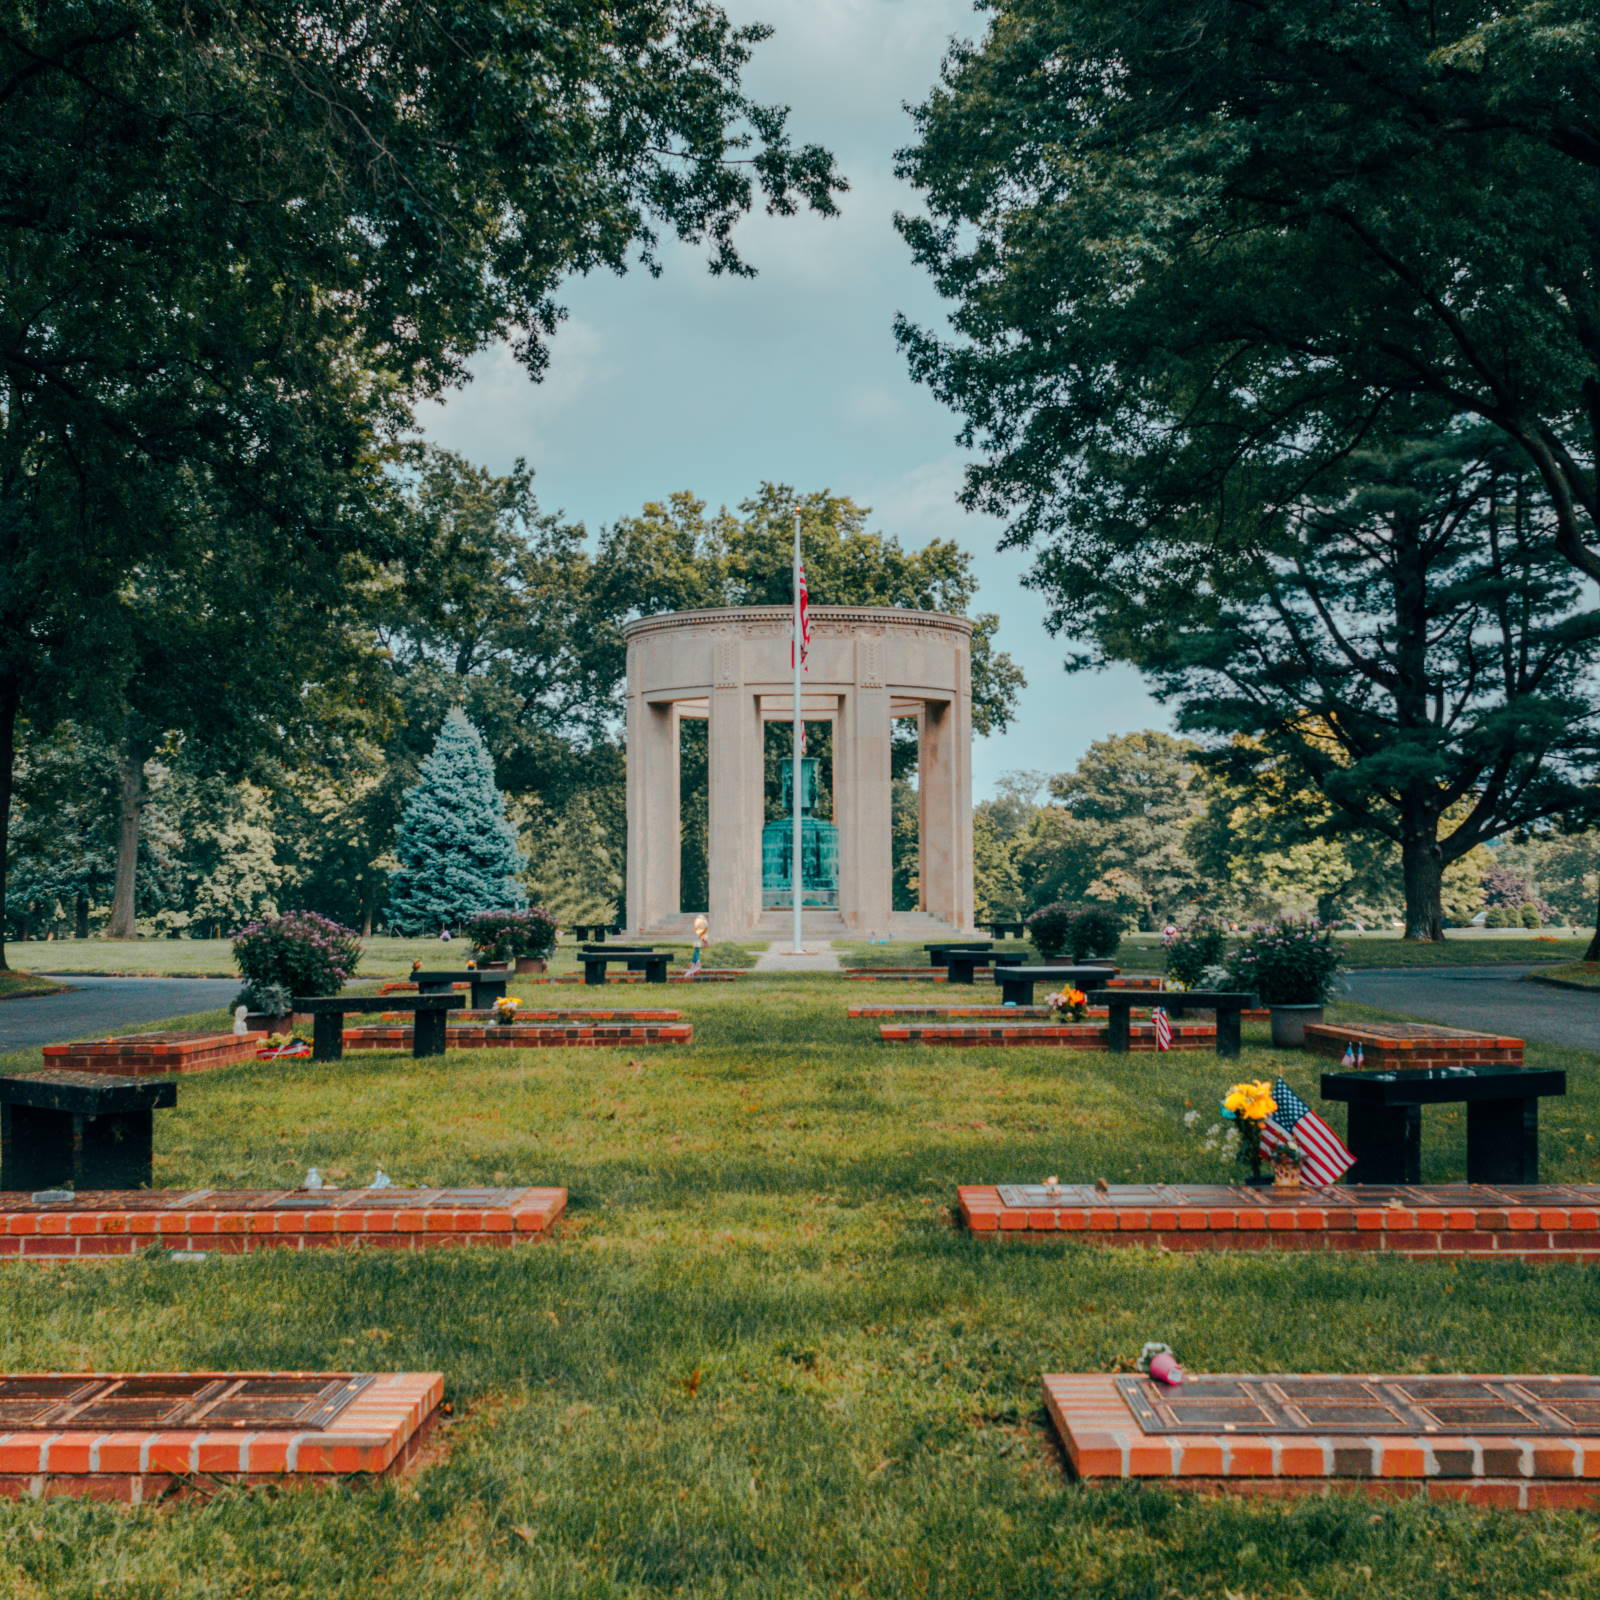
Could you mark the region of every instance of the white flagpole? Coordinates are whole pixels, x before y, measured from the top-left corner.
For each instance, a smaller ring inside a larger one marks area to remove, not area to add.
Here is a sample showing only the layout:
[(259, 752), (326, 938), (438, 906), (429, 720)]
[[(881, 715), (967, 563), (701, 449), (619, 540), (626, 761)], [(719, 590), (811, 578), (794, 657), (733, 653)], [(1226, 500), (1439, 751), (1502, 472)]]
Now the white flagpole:
[(793, 714), (791, 780), (792, 842), (791, 880), (792, 898), (792, 954), (804, 954), (802, 920), (803, 878), (802, 874), (801, 763), (803, 741), (800, 588), (801, 549), (800, 542), (801, 514), (797, 505), (794, 514), (792, 589), (793, 595)]

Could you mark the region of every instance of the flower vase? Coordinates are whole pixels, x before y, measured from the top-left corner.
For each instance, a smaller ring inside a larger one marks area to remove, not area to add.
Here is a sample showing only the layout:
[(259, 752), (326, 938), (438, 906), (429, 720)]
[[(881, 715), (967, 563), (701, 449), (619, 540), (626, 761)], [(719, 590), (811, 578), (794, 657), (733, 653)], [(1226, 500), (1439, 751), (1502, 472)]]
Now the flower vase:
[(1277, 1189), (1290, 1190), (1300, 1190), (1303, 1186), (1303, 1182), (1299, 1162), (1294, 1160), (1280, 1160), (1272, 1162), (1272, 1186)]
[(515, 969), (518, 974), (542, 974), (547, 971), (548, 961), (543, 958), (520, 956), (515, 959)]

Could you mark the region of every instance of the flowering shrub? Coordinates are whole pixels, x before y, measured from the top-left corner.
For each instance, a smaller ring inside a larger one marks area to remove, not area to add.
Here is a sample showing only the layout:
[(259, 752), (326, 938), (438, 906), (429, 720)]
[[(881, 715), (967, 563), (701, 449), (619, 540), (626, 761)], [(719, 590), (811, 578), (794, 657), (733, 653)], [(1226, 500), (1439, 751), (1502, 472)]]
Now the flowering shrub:
[(295, 996), (336, 994), (356, 971), (363, 950), (357, 933), (313, 912), (295, 912), (267, 921), (250, 923), (233, 935), (233, 955), (246, 984), (239, 1003), (252, 1004), (254, 995), (264, 996), (267, 989), (276, 986)]
[(1330, 931), (1317, 922), (1286, 919), (1254, 928), (1227, 962), (1231, 979), (1238, 988), (1255, 992), (1264, 1005), (1318, 1005), (1326, 1001), (1343, 956)]
[(1227, 934), (1221, 923), (1208, 919), (1200, 919), (1179, 930), (1166, 945), (1165, 962), (1168, 979), (1185, 988), (1204, 987), (1207, 983), (1206, 973), (1222, 963), (1226, 954)]
[(1043, 957), (1051, 959), (1066, 955), (1073, 961), (1112, 956), (1120, 943), (1122, 925), (1119, 917), (1102, 906), (1071, 906), (1064, 903), (1052, 903), (1032, 913), (1025, 921), (1031, 938)]
[(555, 949), (559, 931), (556, 920), (541, 908), (530, 908), (526, 910), (499, 910), (482, 913), (471, 918), (462, 930), (478, 955), (482, 960), (509, 962), (520, 958), (547, 959)]

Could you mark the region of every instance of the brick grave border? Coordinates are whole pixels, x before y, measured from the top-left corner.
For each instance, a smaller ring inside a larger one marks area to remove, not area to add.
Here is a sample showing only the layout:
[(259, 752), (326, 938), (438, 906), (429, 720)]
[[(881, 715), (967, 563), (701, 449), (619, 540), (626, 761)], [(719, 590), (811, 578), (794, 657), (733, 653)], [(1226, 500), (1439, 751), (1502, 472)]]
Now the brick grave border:
[[(325, 1483), (357, 1475), (377, 1477), (401, 1475), (415, 1462), (436, 1419), (443, 1395), (443, 1374), (399, 1372), (372, 1375), (370, 1383), (325, 1425), (308, 1428), (267, 1422), (249, 1429), (81, 1429), (0, 1431), (0, 1498), (35, 1499), (74, 1496), (133, 1504), (205, 1494), (222, 1484), (275, 1485)], [(186, 1377), (192, 1374), (0, 1374), (1, 1378)], [(271, 1379), (335, 1375), (277, 1372), (225, 1374), (220, 1376)]]
[(1524, 1041), (1517, 1038), (1429, 1024), (1366, 1022), (1352, 1025), (1310, 1024), (1305, 1030), (1307, 1048), (1316, 1055), (1340, 1060), (1350, 1044), (1359, 1044), (1365, 1053), (1364, 1067), (1369, 1070), (1524, 1064)]
[(178, 1190), (88, 1191), (67, 1202), (37, 1202), (25, 1191), (0, 1191), (0, 1261), (129, 1256), (148, 1249), (233, 1253), (265, 1249), (364, 1248), (416, 1249), (460, 1245), (513, 1245), (549, 1238), (563, 1216), (568, 1198), (565, 1188), (321, 1190), (316, 1197), (294, 1190)]
[(253, 1059), (268, 1037), (264, 1032), (235, 1033), (230, 1030), (150, 1032), (43, 1046), (44, 1064), (51, 1069), (93, 1072), (120, 1076), (141, 1077), (201, 1072)]
[(1040, 1185), (958, 1187), (959, 1219), (974, 1235), (1015, 1240), (1075, 1239), (1096, 1244), (1157, 1247), (1186, 1253), (1207, 1250), (1273, 1250), (1375, 1252), (1425, 1257), (1528, 1258), (1600, 1263), (1600, 1185), (1496, 1186), (1449, 1184), (1412, 1186), (1342, 1185), (1296, 1191), (1240, 1185), (1061, 1185), (1052, 1199)]
[[(1108, 1027), (1088, 1019), (1078, 1023), (1024, 1022), (1012, 1024), (974, 1021), (959, 1023), (901, 1023), (880, 1025), (879, 1034), (884, 1041), (935, 1046), (978, 1047), (1043, 1046), (1102, 1052), (1109, 1050)], [(1173, 1050), (1215, 1049), (1215, 1024), (1173, 1020), (1171, 1046)], [(1155, 1052), (1157, 1048), (1154, 1023), (1130, 1023), (1129, 1045), (1132, 1052)]]
[[(510, 1026), (520, 1027), (532, 1023), (592, 1023), (679, 1022), (685, 1019), (684, 1011), (667, 1008), (602, 1009), (523, 1007), (518, 1010), (516, 1023)], [(447, 1029), (462, 1025), (489, 1024), (500, 1027), (493, 1010), (447, 1012)], [(411, 1012), (385, 1012), (378, 1019), (384, 1023), (411, 1023)]]
[(1048, 1413), (1074, 1475), (1088, 1482), (1140, 1480), (1205, 1492), (1285, 1499), (1349, 1491), (1376, 1499), (1429, 1498), (1511, 1509), (1594, 1508), (1600, 1502), (1600, 1438), (1581, 1435), (1535, 1435), (1416, 1433), (1380, 1435), (1230, 1432), (1167, 1434), (1145, 1433), (1111, 1374), (1044, 1374), (1042, 1381)]
[[(447, 1050), (497, 1048), (622, 1047), (692, 1043), (693, 1029), (689, 1023), (636, 1022), (616, 1023), (517, 1023), (509, 1026), (493, 1023), (446, 1027)], [(360, 1026), (342, 1030), (344, 1051), (409, 1051), (413, 1043), (413, 1028), (405, 1024)]]

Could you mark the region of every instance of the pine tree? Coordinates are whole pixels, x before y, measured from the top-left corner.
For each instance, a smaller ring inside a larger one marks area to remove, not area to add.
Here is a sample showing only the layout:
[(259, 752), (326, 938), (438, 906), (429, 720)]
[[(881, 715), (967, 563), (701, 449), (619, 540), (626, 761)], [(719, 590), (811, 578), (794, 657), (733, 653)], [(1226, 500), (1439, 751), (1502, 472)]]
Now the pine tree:
[(405, 799), (395, 849), (401, 865), (390, 876), (388, 923), (392, 932), (419, 936), (457, 927), (470, 916), (492, 910), (521, 908), (526, 900), (516, 876), (523, 866), (495, 779), (492, 760), (480, 734), (461, 711), (453, 710), (446, 718), (434, 748)]

